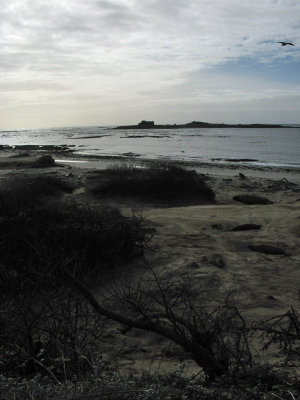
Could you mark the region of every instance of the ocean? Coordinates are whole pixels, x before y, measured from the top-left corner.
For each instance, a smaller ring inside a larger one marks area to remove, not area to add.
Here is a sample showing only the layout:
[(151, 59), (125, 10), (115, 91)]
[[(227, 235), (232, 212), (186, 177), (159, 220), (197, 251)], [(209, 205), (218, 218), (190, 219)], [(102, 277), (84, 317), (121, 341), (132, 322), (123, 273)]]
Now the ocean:
[(79, 127), (0, 131), (0, 145), (8, 145), (12, 146), (21, 145), (65, 145), (71, 148), (75, 154), (101, 156), (133, 157), (150, 160), (155, 159), (174, 160), (196, 162), (266, 166), (281, 166), (293, 168), (300, 168), (300, 127), (282, 128), (221, 128), (165, 129), (159, 130), (153, 129), (115, 130), (110, 127), (100, 127)]

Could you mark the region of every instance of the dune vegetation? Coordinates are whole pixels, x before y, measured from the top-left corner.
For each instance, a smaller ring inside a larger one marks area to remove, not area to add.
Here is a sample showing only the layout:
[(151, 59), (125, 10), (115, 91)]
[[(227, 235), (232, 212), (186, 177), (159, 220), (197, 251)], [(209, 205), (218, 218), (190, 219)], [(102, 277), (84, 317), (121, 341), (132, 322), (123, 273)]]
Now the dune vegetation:
[[(300, 319), (296, 308), (291, 306), (286, 312), (276, 313), (269, 319), (248, 320), (233, 291), (224, 291), (209, 287), (216, 274), (200, 285), (188, 274), (177, 275), (167, 265), (155, 266), (154, 253), (160, 243), (155, 240), (155, 224), (143, 216), (132, 215), (108, 204), (109, 199), (134, 199), (142, 204), (147, 203), (156, 210), (161, 205), (167, 221), (166, 208), (176, 205), (216, 204), (216, 195), (204, 176), (193, 171), (169, 165), (151, 165), (143, 168), (121, 164), (91, 175), (85, 180), (86, 200), (93, 199), (92, 205), (73, 194), (80, 183), (61, 174), (48, 174), (41, 168), (38, 173), (13, 174), (1, 180), (0, 195), (0, 399), (81, 399), (85, 398), (126, 399), (264, 399), (272, 393), (283, 400), (292, 398), (300, 389), (295, 371), (299, 361)], [(124, 337), (138, 331), (143, 335), (153, 334), (174, 346), (164, 350), (164, 356), (174, 358), (178, 364), (177, 372), (140, 371), (116, 370), (117, 364), (114, 357), (108, 360), (106, 354), (107, 341), (112, 340), (115, 331)], [(253, 343), (259, 343), (262, 354), (276, 351), (283, 361), (280, 365), (262, 361), (254, 351)], [(175, 252), (173, 262), (179, 257), (176, 251), (180, 244), (190, 249), (195, 236), (191, 233), (186, 240), (181, 234), (182, 243), (170, 243)], [(178, 359), (180, 354), (183, 361), (194, 360), (194, 374), (186, 373)], [(188, 267), (204, 271), (211, 258), (203, 257), (203, 267), (194, 262)], [(210, 229), (221, 236), (226, 225), (214, 224), (210, 221)], [(204, 242), (210, 236), (203, 232), (195, 238)], [(248, 234), (244, 224), (237, 234)], [(236, 230), (229, 226), (228, 233), (234, 236)], [(166, 236), (172, 239), (172, 224)], [(224, 262), (222, 271), (228, 267)], [(210, 240), (207, 246), (213, 248)], [(161, 221), (160, 213), (156, 220)]]

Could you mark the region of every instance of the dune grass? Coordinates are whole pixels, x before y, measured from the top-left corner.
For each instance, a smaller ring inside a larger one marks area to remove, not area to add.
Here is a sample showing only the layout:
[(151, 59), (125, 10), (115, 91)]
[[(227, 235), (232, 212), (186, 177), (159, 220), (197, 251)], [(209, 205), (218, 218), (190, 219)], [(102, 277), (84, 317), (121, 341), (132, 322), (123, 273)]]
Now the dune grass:
[(37, 160), (32, 163), (32, 166), (36, 168), (42, 168), (51, 167), (55, 165), (55, 161), (51, 155), (42, 155), (44, 156), (40, 156)]
[(142, 253), (147, 241), (145, 230), (145, 222), (140, 218), (135, 217), (129, 218), (123, 217), (118, 209), (111, 207), (91, 207), (61, 198), (61, 194), (73, 191), (73, 186), (57, 177), (42, 175), (34, 176), (15, 177), (2, 182), (0, 189), (0, 248), (2, 256), (2, 265), (12, 267), (27, 274), (32, 270), (41, 270), (47, 263), (48, 267), (67, 261), (74, 268), (80, 264), (86, 273), (92, 269), (104, 270), (108, 266), (121, 264)]
[[(67, 270), (80, 281), (106, 282), (113, 277), (113, 269), (117, 273), (124, 268), (126, 263), (141, 255), (149, 240), (145, 231), (146, 222), (140, 217), (124, 217), (117, 208), (109, 207), (90, 207), (60, 196), (69, 186), (65, 187), (62, 181), (43, 176), (8, 180), (2, 185), (0, 198), (0, 375), (28, 377), (28, 374), (49, 371), (56, 376), (71, 376), (85, 373), (89, 369), (86, 362), (78, 356), (96, 352), (101, 353), (99, 342), (102, 342), (101, 319), (91, 312), (90, 307), (72, 291), (68, 282), (62, 278), (62, 270)], [(41, 342), (43, 354), (41, 365), (34, 360), (41, 358), (40, 350), (35, 346)]]
[(256, 370), (250, 372), (249, 380), (258, 378), (253, 385), (247, 379), (238, 383), (219, 382), (219, 385), (207, 387), (204, 381), (198, 375), (190, 376), (184, 374), (180, 371), (161, 374), (154, 372), (144, 371), (139, 375), (120, 375), (116, 373), (102, 373), (96, 376), (92, 376), (87, 380), (76, 382), (69, 381), (58, 384), (51, 383), (47, 380), (37, 378), (32, 380), (16, 379), (8, 379), (0, 376), (0, 391), (6, 394), (5, 400), (9, 399), (22, 400), (26, 399), (37, 400), (63, 400), (68, 399), (73, 400), (94, 399), (109, 400), (113, 399), (124, 400), (213, 400), (257, 400), (268, 399), (291, 400), (296, 398), (293, 394), (297, 393), (299, 384), (294, 379), (282, 385), (284, 376), (269, 366), (269, 372), (266, 372), (266, 376), (273, 375), (276, 380), (273, 385), (267, 387), (261, 383), (261, 377), (256, 376)]
[(119, 196), (129, 198), (135, 198), (147, 202), (190, 203), (209, 203), (214, 202), (215, 195), (213, 191), (207, 184), (202, 177), (194, 171), (189, 170), (173, 165), (165, 165), (155, 164), (142, 168), (126, 164), (121, 164), (107, 169), (105, 175), (105, 179), (102, 179), (94, 185), (92, 191), (96, 196), (111, 197), (115, 197)]
[(31, 273), (41, 272), (54, 269), (56, 265), (67, 264), (70, 269), (81, 275), (87, 275), (91, 273), (98, 274), (128, 261), (142, 253), (147, 241), (143, 221), (138, 218), (124, 218), (117, 209), (108, 207), (101, 209), (94, 209), (71, 202), (48, 202), (47, 204), (29, 209), (23, 212), (18, 207), (18, 213), (0, 219), (0, 248), (2, 256), (2, 268), (12, 268), (17, 272), (21, 281), (24, 277), (28, 281)]
[(197, 379), (193, 379), (183, 376), (179, 373), (171, 373), (164, 375), (160, 375), (145, 372), (139, 377), (134, 376), (126, 377), (116, 374), (105, 374), (80, 382), (68, 382), (58, 385), (46, 383), (41, 380), (33, 380), (29, 381), (13, 379), (9, 380), (0, 377), (0, 391), (7, 394), (5, 399), (9, 399), (22, 400), (26, 399), (37, 400), (63, 400), (68, 399), (73, 400), (94, 399), (109, 400), (113, 399), (120, 400), (175, 400), (183, 399), (196, 400), (200, 399), (207, 400), (211, 399), (208, 395), (204, 395), (206, 390)]
[(28, 174), (24, 175), (17, 175), (5, 179), (1, 181), (0, 192), (0, 215), (6, 216), (11, 214), (15, 214), (19, 211), (23, 211), (28, 208), (29, 209), (44, 202), (46, 197), (58, 197), (66, 193), (72, 193), (74, 186), (70, 183), (56, 176), (40, 174), (39, 175), (33, 174)]

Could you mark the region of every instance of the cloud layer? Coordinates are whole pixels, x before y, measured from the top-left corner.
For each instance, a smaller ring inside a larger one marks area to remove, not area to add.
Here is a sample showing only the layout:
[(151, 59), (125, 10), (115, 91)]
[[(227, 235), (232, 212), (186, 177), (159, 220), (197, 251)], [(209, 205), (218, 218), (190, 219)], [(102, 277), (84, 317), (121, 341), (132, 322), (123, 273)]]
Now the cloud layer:
[[(186, 122), (190, 119), (231, 122), (300, 122), (294, 108), (300, 106), (299, 50), (300, 4), (298, 0), (213, 0), (86, 0), (4, 0), (0, 13), (0, 50), (1, 56), (0, 73), (3, 78), (0, 84), (0, 128), (133, 123), (146, 118), (154, 119), (158, 122)], [(284, 40), (295, 42), (295, 47), (283, 46), (275, 42)]]

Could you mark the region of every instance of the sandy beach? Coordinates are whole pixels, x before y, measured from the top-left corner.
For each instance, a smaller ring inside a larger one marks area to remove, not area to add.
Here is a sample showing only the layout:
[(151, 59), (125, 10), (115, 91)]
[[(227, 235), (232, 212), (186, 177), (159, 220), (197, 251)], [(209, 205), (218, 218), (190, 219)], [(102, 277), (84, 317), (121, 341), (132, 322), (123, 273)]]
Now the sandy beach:
[[(236, 290), (239, 305), (249, 320), (262, 319), (285, 312), (291, 307), (300, 308), (300, 171), (294, 169), (272, 168), (251, 168), (235, 166), (228, 167), (217, 165), (201, 165), (185, 164), (184, 166), (205, 175), (207, 182), (216, 193), (216, 203), (208, 205), (195, 205), (178, 207), (144, 203), (123, 199), (114, 199), (113, 204), (118, 206), (125, 215), (141, 215), (147, 220), (154, 233), (150, 247), (146, 253), (146, 257), (156, 271), (168, 271), (171, 279), (184, 279), (188, 276), (196, 287), (204, 287), (211, 292), (222, 290)], [(80, 201), (95, 204), (102, 201), (91, 196), (88, 189), (101, 170), (114, 163), (119, 163), (120, 159), (76, 159), (52, 153), (53, 157), (58, 160), (54, 166), (45, 168), (33, 168), (32, 163), (39, 157), (39, 152), (24, 155), (11, 152), (2, 152), (0, 160), (0, 185), (3, 178), (17, 174), (45, 174), (59, 176), (75, 185), (74, 193), (65, 195)], [(118, 349), (117, 360), (121, 368), (136, 369), (141, 367), (165, 370), (176, 369), (183, 361), (186, 371), (193, 371), (195, 364), (185, 355), (173, 350), (173, 345), (155, 335), (137, 331), (130, 332), (125, 336), (112, 327), (110, 338), (104, 345), (109, 354)], [(271, 204), (259, 204), (249, 205), (233, 199), (234, 196), (246, 194), (261, 196), (270, 200)], [(282, 249), (282, 254), (268, 254), (252, 249), (257, 245), (270, 245)], [(233, 229), (246, 223), (261, 226), (257, 229), (237, 230)], [(129, 267), (132, 274), (138, 274), (142, 260), (138, 260)], [(130, 162), (136, 162), (143, 165), (143, 162), (131, 159)], [(274, 363), (278, 356), (274, 353)]]

